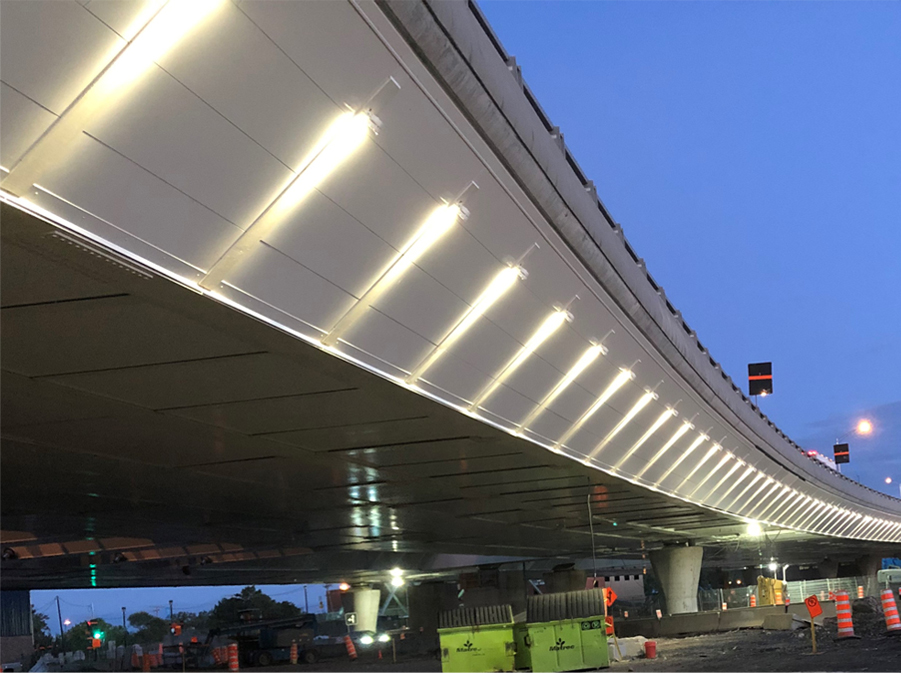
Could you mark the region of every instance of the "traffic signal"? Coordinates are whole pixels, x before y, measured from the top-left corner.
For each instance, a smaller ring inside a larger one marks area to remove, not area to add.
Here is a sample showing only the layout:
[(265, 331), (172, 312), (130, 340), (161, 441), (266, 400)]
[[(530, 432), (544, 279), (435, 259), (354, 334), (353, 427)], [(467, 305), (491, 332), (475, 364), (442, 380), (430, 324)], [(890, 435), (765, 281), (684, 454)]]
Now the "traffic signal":
[(772, 362), (766, 362), (762, 363), (748, 364), (749, 394), (753, 396), (760, 395), (766, 396), (773, 393)]
[(847, 443), (835, 444), (833, 448), (834, 452), (834, 462), (837, 464), (850, 463), (849, 452), (849, 446)]
[(182, 631), (182, 625), (179, 623), (173, 623), (170, 627), (170, 634), (177, 636), (181, 635)]

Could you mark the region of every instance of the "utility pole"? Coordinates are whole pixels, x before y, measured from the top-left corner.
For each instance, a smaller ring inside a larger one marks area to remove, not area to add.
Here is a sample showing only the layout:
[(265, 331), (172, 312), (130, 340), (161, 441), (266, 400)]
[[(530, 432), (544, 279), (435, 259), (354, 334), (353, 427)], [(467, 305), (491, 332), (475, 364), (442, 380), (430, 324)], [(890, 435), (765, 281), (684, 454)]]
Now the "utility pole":
[(127, 632), (126, 617), (126, 607), (123, 606), (121, 609), (122, 611), (122, 620), (124, 632), (123, 639), (123, 646), (127, 646), (127, 636), (128, 630)]
[(63, 642), (64, 630), (61, 615), (60, 600), (57, 594), (56, 599), (60, 631), (60, 641), (61, 647)]
[(307, 590), (307, 586), (305, 583), (303, 588), (304, 590), (305, 607), (305, 611), (308, 615), (309, 613), (308, 597)]
[(169, 603), (170, 622), (174, 620), (173, 609), (173, 600), (171, 599), (170, 598)]

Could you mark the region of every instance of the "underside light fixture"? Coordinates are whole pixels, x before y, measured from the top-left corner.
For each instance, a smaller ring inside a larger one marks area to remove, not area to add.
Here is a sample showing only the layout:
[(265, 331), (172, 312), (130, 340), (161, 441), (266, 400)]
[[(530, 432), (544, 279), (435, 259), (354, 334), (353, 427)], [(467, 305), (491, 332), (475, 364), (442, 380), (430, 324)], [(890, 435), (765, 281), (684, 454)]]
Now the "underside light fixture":
[(713, 456), (716, 453), (722, 449), (720, 443), (716, 443), (711, 446), (703, 457), (680, 483), (675, 487), (674, 491), (677, 491), (693, 477)]
[(643, 467), (637, 474), (635, 478), (641, 478), (645, 472), (661, 458), (680, 438), (690, 430), (694, 429), (694, 425), (689, 421), (684, 421), (681, 425), (665, 444), (661, 448)]
[(771, 499), (768, 498), (768, 503), (766, 506), (755, 518), (761, 519), (765, 519), (766, 515), (784, 498), (788, 495), (791, 490), (791, 487), (784, 485), (781, 491), (776, 496)]
[(407, 244), (398, 253), (392, 262), (362, 295), (359, 299), (338, 321), (328, 334), (322, 338), (322, 343), (327, 346), (335, 346), (341, 336), (365, 315), (374, 304), (392, 289), (425, 252), (431, 248), (459, 219), (465, 220), (469, 214), (463, 203), (469, 189), (479, 189), (473, 181), (454, 202), (442, 205), (435, 210)]
[(484, 388), (469, 405), (469, 411), (476, 411), (501, 385), (508, 377), (512, 375), (539, 346), (556, 332), (564, 323), (572, 321), (573, 315), (564, 307), (555, 309), (542, 323), (521, 349), (504, 366), (497, 374), (491, 383)]
[(626, 414), (608, 433), (604, 438), (591, 452), (589, 457), (593, 459), (614, 439), (650, 402), (657, 399), (658, 395), (653, 390), (645, 389), (645, 392)]
[(756, 476), (749, 482), (741, 492), (726, 505), (723, 507), (730, 512), (734, 506), (752, 489), (755, 484), (766, 476), (763, 472), (758, 471)]
[(621, 369), (619, 373), (597, 399), (559, 439), (554, 447), (558, 452), (564, 444), (574, 436), (583, 425), (628, 381), (634, 379), (634, 375), (631, 369)]
[(727, 497), (748, 477), (755, 471), (755, 468), (751, 466), (747, 466), (747, 469), (739, 477), (720, 497), (712, 506), (717, 508), (723, 500)]
[(814, 505), (812, 509), (808, 509), (803, 518), (797, 524), (799, 528), (805, 528), (809, 522), (813, 520), (826, 505), (826, 503), (818, 500), (814, 500)]
[(171, 0), (167, 3), (150, 3), (137, 15), (141, 25), (132, 25), (128, 32), (136, 35), (115, 53), (93, 81), (12, 169), (3, 182), (3, 188), (16, 195), (22, 195), (40, 178), (44, 171), (57, 165), (74, 140), (78, 138), (94, 117), (115, 107), (116, 97), (120, 96), (158, 60), (198, 27), (216, 10), (226, 4), (225, 0)]
[(709, 434), (701, 432), (698, 436), (676, 461), (669, 467), (655, 484), (655, 486), (658, 486), (664, 482), (673, 471), (691, 455), (703, 443), (709, 440)]
[(368, 112), (356, 112), (348, 111), (339, 116), (328, 129), (292, 179), (259, 215), (230, 246), (210, 268), (200, 284), (209, 289), (214, 289), (258, 246), (259, 242), (266, 239), (277, 229), (311, 192), (315, 189), (362, 145), (372, 130), (376, 130), (380, 124), (378, 118)]
[(706, 482), (712, 478), (714, 474), (718, 472), (728, 461), (734, 458), (733, 454), (727, 451), (726, 450), (725, 454), (715, 466), (697, 485), (690, 493), (688, 497), (692, 497), (703, 487)]
[(391, 569), (390, 573), (391, 577), (391, 585), (395, 587), (403, 586), (405, 582), (403, 576), (403, 570), (397, 567)]
[(746, 531), (747, 535), (754, 537), (758, 537), (762, 535), (763, 531), (762, 527), (758, 521), (752, 520), (748, 522)]
[(756, 513), (771, 501), (769, 499), (776, 490), (783, 486), (780, 481), (774, 480), (769, 492), (768, 490), (763, 497), (748, 511), (747, 515), (756, 518)]
[(734, 504), (741, 502), (741, 505), (739, 509), (746, 507), (755, 501), (755, 499), (760, 492), (775, 481), (772, 477), (767, 476), (762, 473), (761, 472), (760, 477), (766, 477), (765, 481), (745, 500), (742, 499), (744, 495), (757, 480), (758, 479), (753, 480), (749, 485), (733, 502), (730, 507)]
[(706, 497), (709, 498), (737, 471), (742, 467), (746, 465), (744, 462), (736, 458), (736, 464), (718, 481), (708, 493)]
[(816, 505), (816, 501), (809, 496), (805, 495), (802, 503), (797, 506), (795, 516), (787, 522), (790, 527), (797, 527), (797, 525), (810, 510)]
[(431, 366), (442, 357), (447, 350), (497, 301), (507, 292), (511, 289), (518, 280), (524, 280), (529, 273), (523, 268), (517, 264), (505, 268), (498, 273), (469, 309), (463, 315), (450, 331), (439, 342), (430, 354), (418, 365), (411, 372), (406, 379), (407, 384), (413, 384), (422, 377)]
[(673, 408), (668, 407), (655, 421), (650, 427), (632, 446), (613, 467), (614, 470), (618, 470), (636, 451), (670, 419), (677, 416), (678, 412)]
[(601, 343), (593, 342), (563, 377), (547, 394), (520, 424), (520, 430), (528, 428), (548, 406), (555, 399), (567, 389), (583, 371), (591, 365), (599, 356), (607, 354), (607, 349)]
[(791, 495), (770, 513), (770, 517), (775, 520), (782, 514), (790, 510), (791, 506), (795, 503), (802, 497), (801, 493), (792, 489)]

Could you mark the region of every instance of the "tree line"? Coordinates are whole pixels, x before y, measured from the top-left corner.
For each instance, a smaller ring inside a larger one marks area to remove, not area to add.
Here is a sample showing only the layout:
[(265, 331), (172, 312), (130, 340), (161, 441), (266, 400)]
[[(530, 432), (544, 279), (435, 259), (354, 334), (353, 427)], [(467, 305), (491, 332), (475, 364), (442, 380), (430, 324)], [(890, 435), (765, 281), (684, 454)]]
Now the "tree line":
[(300, 608), (288, 601), (277, 601), (253, 586), (247, 586), (235, 595), (223, 598), (210, 611), (174, 613), (172, 621), (141, 611), (132, 613), (127, 617), (128, 631), (121, 625), (114, 625), (100, 618), (71, 625), (62, 636), (51, 636), (48, 615), (38, 612), (33, 612), (33, 628), (35, 647), (39, 649), (55, 649), (59, 651), (74, 651), (86, 649), (94, 632), (102, 632), (104, 643), (114, 641), (118, 644), (149, 643), (160, 642), (169, 634), (172, 622), (182, 624), (183, 628), (201, 631), (232, 625), (240, 621), (240, 612), (247, 610), (256, 610), (263, 619), (276, 619), (296, 616), (301, 613)]

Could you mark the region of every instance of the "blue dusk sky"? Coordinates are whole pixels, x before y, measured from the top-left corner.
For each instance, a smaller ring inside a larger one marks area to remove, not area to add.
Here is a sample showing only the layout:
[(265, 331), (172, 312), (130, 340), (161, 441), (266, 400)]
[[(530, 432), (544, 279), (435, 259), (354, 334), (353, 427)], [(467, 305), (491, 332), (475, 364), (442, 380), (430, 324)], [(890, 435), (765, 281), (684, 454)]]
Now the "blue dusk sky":
[[(761, 401), (762, 408), (787, 434), (804, 447), (828, 451), (836, 438), (851, 434), (857, 418), (870, 417), (876, 430), (868, 439), (851, 438), (852, 461), (843, 472), (873, 488), (898, 496), (901, 479), (901, 62), (901, 2), (523, 2), (487, 0), (480, 4), (507, 51), (515, 56), (532, 91), (555, 125), (562, 128), (567, 144), (639, 255), (713, 356), (737, 382), (745, 382), (747, 362), (773, 361), (775, 394)], [(55, 618), (54, 595), (63, 596), (63, 616), (78, 622), (94, 612), (110, 621), (122, 620), (120, 608), (166, 612), (171, 597), (177, 610), (202, 611), (241, 587), (31, 592), (34, 605)], [(303, 606), (302, 586), (266, 588), (268, 593)]]
[[(713, 356), (745, 391), (748, 362), (773, 361), (775, 395), (761, 400), (762, 410), (799, 445), (829, 453), (837, 437), (849, 436), (852, 461), (842, 472), (873, 488), (898, 496), (901, 479), (901, 98), (901, 2), (522, 2), (487, 0), (479, 4), (508, 53), (515, 57), (529, 86), (552, 121), (563, 131), (566, 143), (639, 256)], [(871, 418), (876, 432), (866, 440), (852, 435), (858, 418)]]

